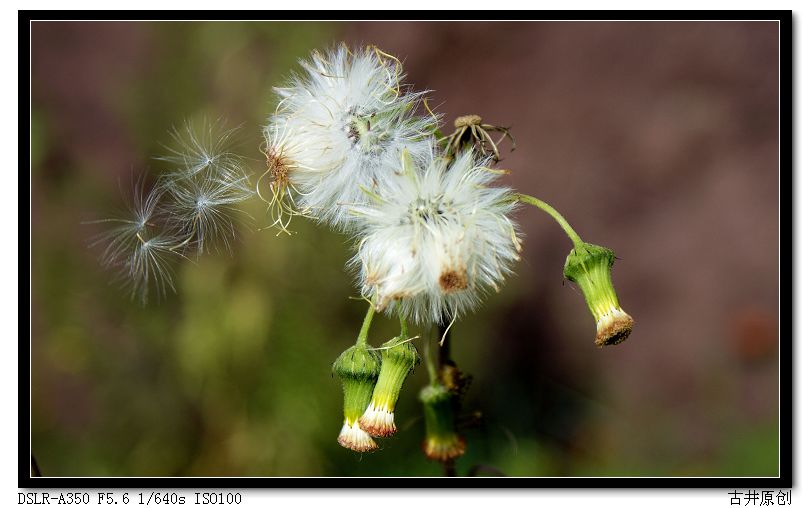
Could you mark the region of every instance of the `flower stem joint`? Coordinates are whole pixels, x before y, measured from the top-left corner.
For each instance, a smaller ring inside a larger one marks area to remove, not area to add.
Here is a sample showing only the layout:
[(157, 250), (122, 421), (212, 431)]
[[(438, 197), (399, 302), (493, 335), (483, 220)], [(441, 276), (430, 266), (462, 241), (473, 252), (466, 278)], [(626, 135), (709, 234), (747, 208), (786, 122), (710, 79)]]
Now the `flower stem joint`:
[(379, 353), (370, 349), (366, 344), (358, 344), (347, 349), (337, 358), (332, 367), (333, 373), (339, 377), (343, 385), (344, 399), (344, 423), (338, 438), (338, 443), (344, 447), (359, 452), (366, 452), (376, 450), (378, 446), (369, 434), (360, 427), (358, 422), (370, 401), (374, 387), (380, 373), (380, 360)]
[(416, 348), (403, 337), (397, 337), (383, 344), (380, 349), (382, 358), (379, 376), (372, 395), (371, 400), (359, 422), (360, 428), (374, 437), (387, 437), (393, 435), (397, 430), (394, 421), (394, 410), (398, 400), (401, 389), (406, 378), (420, 361)]
[(422, 444), (423, 451), (427, 457), (432, 460), (444, 462), (450, 461), (460, 456), (465, 452), (466, 446), (465, 440), (455, 432), (455, 426), (453, 404), (453, 394), (437, 381), (423, 388), (419, 396), (424, 406), (426, 429), (426, 437)]
[(564, 275), (567, 279), (576, 283), (581, 289), (584, 295), (588, 306), (596, 321), (597, 331), (595, 342), (598, 347), (618, 344), (624, 341), (631, 333), (634, 321), (620, 306), (611, 281), (610, 271), (615, 260), (615, 255), (611, 250), (597, 245), (580, 242), (575, 245), (565, 262)]

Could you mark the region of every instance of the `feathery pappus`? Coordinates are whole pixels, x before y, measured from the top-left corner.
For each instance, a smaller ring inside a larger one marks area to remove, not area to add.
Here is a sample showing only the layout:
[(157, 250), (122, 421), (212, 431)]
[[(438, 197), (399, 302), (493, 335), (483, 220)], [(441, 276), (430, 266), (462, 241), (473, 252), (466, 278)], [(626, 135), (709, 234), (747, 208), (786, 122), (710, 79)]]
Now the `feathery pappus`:
[(519, 259), (520, 243), (515, 224), (510, 216), (516, 205), (507, 187), (489, 187), (502, 172), (486, 167), (490, 161), (468, 150), (450, 162), (439, 154), (433, 155), (423, 167), (405, 151), (397, 168), (389, 170), (393, 176), (380, 186), (373, 203), (351, 209), (363, 219), (359, 223), (359, 250), (350, 263), (359, 269), (359, 282), (363, 296), (376, 301), (378, 310), (392, 312), (398, 300), (405, 316), (417, 323), (437, 322), (453, 318), (477, 306), (487, 288), (497, 290), (511, 270), (512, 264)]
[(280, 102), (264, 129), (267, 169), (258, 185), (259, 193), (266, 194), (268, 180), (270, 192), (264, 199), (268, 202), (273, 225), (284, 231), (293, 215), (305, 215), (342, 230), (351, 229), (351, 217), (347, 209), (349, 205), (364, 204), (369, 200), (366, 192), (388, 176), (386, 170), (405, 148), (416, 160), (426, 160), (430, 155), (423, 141), (437, 129), (437, 117), (418, 114), (416, 110), (425, 92), (415, 92), (402, 84), (405, 75), (399, 60), (373, 46), (352, 51), (343, 44), (326, 53), (313, 52), (310, 58), (300, 62), (304, 72), (292, 77), (288, 86), (275, 89)]
[(91, 246), (104, 246), (100, 261), (103, 266), (117, 270), (119, 280), (131, 289), (132, 297), (146, 303), (151, 289), (156, 289), (159, 298), (165, 296), (168, 290), (174, 291), (173, 272), (175, 263), (192, 255), (198, 256), (210, 250), (230, 249), (230, 241), (236, 237), (238, 223), (249, 217), (237, 205), (255, 195), (243, 165), (245, 160), (228, 150), (228, 142), (235, 130), (226, 130), (218, 123), (205, 122), (201, 129), (194, 129), (188, 122), (183, 130), (174, 130), (172, 134), (176, 146), (169, 149), (171, 154), (157, 159), (170, 164), (171, 169), (158, 177), (147, 191), (146, 177), (141, 176), (134, 186), (127, 212), (117, 217), (87, 222), (91, 224), (106, 224), (108, 228), (96, 236)]

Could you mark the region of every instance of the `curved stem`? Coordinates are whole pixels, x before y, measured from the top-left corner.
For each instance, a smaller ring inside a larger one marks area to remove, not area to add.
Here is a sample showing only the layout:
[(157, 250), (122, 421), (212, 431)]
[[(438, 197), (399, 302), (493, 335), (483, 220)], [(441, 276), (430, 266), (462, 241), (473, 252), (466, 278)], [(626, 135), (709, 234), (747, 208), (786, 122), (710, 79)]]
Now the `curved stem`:
[(537, 207), (551, 216), (556, 220), (572, 241), (576, 247), (577, 246), (584, 243), (579, 236), (561, 214), (549, 204), (537, 198), (525, 194), (515, 193), (514, 195), (517, 200)]
[(375, 306), (373, 302), (370, 302), (369, 308), (365, 317), (357, 340), (356, 345), (367, 345), (367, 340), (368, 333), (375, 311)]
[(407, 339), (408, 335), (408, 329), (407, 322), (405, 318), (404, 313), (402, 309), (399, 301), (397, 301), (397, 307), (399, 318), (401, 330), (400, 337), (403, 339)]

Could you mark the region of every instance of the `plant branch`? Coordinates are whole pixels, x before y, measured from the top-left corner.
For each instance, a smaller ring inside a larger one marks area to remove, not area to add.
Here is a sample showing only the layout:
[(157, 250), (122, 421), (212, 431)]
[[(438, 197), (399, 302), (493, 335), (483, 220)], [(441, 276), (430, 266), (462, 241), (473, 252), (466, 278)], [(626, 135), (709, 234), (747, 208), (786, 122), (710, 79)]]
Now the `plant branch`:
[(357, 345), (363, 345), (367, 344), (367, 339), (368, 333), (375, 311), (375, 307), (374, 302), (370, 302), (368, 310), (360, 330), (356, 344)]
[(576, 246), (581, 244), (584, 242), (561, 214), (549, 204), (535, 197), (524, 194), (514, 193), (515, 200), (535, 206), (548, 214), (555, 219)]
[[(439, 371), (443, 378), (447, 368), (455, 368), (455, 364), (451, 358), (451, 331), (445, 321), (441, 320), (437, 326), (438, 361), (439, 365)], [(455, 460), (451, 459), (442, 462), (444, 476), (449, 477), (453, 477), (457, 476), (455, 464)], [(454, 410), (458, 407), (458, 400), (453, 404)], [(454, 413), (454, 420), (457, 420), (457, 415)], [(452, 390), (452, 386), (447, 388)], [(454, 397), (458, 396), (454, 393)]]

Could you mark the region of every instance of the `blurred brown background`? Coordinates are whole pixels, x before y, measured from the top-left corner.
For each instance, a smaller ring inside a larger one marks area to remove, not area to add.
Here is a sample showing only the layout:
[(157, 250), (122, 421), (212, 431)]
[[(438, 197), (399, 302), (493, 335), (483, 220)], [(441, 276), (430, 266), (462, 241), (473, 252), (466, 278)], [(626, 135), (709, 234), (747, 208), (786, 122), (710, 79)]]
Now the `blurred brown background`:
[[(396, 414), (402, 431), (379, 452), (360, 458), (334, 443), (341, 422), (339, 385), (328, 373), (332, 359), (353, 341), (364, 311), (344, 266), (351, 249), (344, 237), (300, 220), (292, 238), (247, 228), (233, 255), (207, 256), (179, 267), (178, 294), (142, 308), (112, 284), (87, 243), (98, 228), (81, 222), (108, 216), (120, 206), (133, 174), (159, 174), (170, 127), (201, 115), (243, 125), (238, 151), (253, 158), (253, 171), (261, 171), (260, 127), (274, 107), (271, 92), (311, 50), (339, 42), (372, 43), (403, 59), (410, 83), (432, 92), (432, 106), (450, 122), (459, 115), (475, 112), (491, 123), (511, 126), (518, 147), (501, 165), (512, 170), (505, 183), (557, 206), (585, 240), (612, 247), (620, 258), (613, 271), (620, 302), (637, 322), (630, 340), (614, 348), (593, 347), (594, 323), (577, 289), (562, 283), (562, 264), (571, 245), (553, 221), (534, 209), (522, 209), (518, 219), (526, 236), (524, 259), (504, 290), (454, 327), (454, 356), (475, 379), (464, 410), (482, 412), (482, 424), (464, 431), (470, 450), (459, 462), (460, 475), (481, 463), (508, 475), (750, 476), (778, 474), (778, 25), (764, 22), (614, 23), (34, 23), (32, 30), (32, 250), (32, 446), (44, 475), (434, 475), (441, 470), (421, 457), (422, 424), (416, 395), (427, 376), (422, 368), (408, 382)], [(375, 344), (393, 336), (396, 326), (381, 319), (371, 329)], [(258, 201), (245, 206), (260, 228), (268, 222)]]

